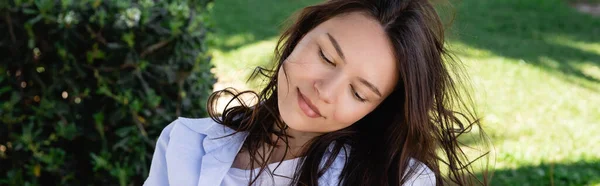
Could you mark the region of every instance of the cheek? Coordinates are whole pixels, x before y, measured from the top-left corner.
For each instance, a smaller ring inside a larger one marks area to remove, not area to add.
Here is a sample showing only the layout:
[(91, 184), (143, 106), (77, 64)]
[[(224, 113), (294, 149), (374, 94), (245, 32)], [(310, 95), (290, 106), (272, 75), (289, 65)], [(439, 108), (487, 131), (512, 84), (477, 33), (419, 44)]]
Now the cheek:
[(277, 75), (277, 92), (279, 99), (278, 101), (281, 102), (285, 100), (289, 95), (291, 91), (290, 89), (294, 87), (292, 79), (292, 77), (288, 77), (292, 75), (290, 75), (289, 68), (284, 68), (284, 66), (282, 66)]
[(277, 77), (277, 84), (278, 90), (281, 88), (286, 88), (288, 83), (288, 79), (286, 77), (284, 73), (284, 70), (282, 66), (281, 68), (278, 72)]
[(284, 73), (284, 69), (282, 66), (277, 75), (277, 94), (278, 98), (277, 100), (278, 106), (278, 110), (280, 114), (281, 120), (282, 118), (285, 123), (289, 123), (289, 121), (294, 121), (299, 119), (295, 116), (293, 107), (291, 103), (293, 95), (290, 89), (291, 84), (291, 80), (287, 78), (285, 73), (288, 73), (288, 77), (289, 75), (289, 71)]
[(371, 105), (367, 103), (361, 103), (354, 101), (345, 101), (341, 104), (337, 105), (332, 119), (341, 126), (346, 127), (351, 125), (359, 120), (374, 110), (375, 106)]

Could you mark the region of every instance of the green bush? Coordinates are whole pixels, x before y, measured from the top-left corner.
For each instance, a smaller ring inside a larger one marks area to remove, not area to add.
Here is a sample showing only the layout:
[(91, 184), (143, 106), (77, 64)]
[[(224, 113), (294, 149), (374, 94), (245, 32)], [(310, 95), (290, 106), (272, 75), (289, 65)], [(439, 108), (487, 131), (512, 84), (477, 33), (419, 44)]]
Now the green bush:
[(215, 81), (205, 44), (205, 36), (210, 27), (209, 12), (212, 0), (0, 0), (0, 185), (141, 185), (147, 176), (156, 139), (162, 128), (178, 116), (195, 117), (206, 116), (205, 103)]

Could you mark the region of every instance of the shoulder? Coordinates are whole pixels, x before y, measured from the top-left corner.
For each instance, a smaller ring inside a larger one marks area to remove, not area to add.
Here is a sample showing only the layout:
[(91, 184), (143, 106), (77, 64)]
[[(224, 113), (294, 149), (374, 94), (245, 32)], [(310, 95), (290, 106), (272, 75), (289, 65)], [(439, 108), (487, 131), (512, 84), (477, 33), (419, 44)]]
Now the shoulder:
[[(409, 162), (409, 167), (406, 168), (409, 169), (413, 169), (411, 174), (408, 178), (404, 185), (436, 185), (436, 182), (435, 175), (432, 170), (423, 163), (413, 158), (411, 158)], [(408, 171), (406, 172), (410, 172), (412, 171)]]
[[(152, 161), (149, 175), (144, 185), (198, 185), (199, 177), (202, 168), (202, 164), (219, 165), (224, 164), (220, 160), (236, 157), (234, 152), (228, 149), (237, 149), (231, 146), (240, 146), (247, 133), (238, 133), (231, 135), (235, 131), (216, 122), (209, 118), (186, 118), (180, 117), (172, 122), (163, 129), (157, 141)], [(208, 159), (204, 158), (209, 154)], [(211, 184), (202, 184), (206, 186)]]
[(178, 117), (178, 118), (165, 127), (162, 132), (161, 136), (167, 135), (168, 136), (179, 135), (177, 134), (193, 133), (200, 134), (208, 136), (217, 136), (226, 135), (234, 132), (233, 130), (220, 124), (216, 122), (210, 118), (192, 118)]
[[(144, 185), (167, 185), (172, 184), (174, 180), (182, 182), (193, 182), (194, 173), (199, 171), (197, 166), (188, 166), (191, 165), (197, 165), (201, 162), (200, 158), (205, 152), (203, 142), (208, 130), (215, 127), (218, 124), (209, 118), (194, 119), (186, 118), (178, 118), (166, 126), (162, 131), (156, 143), (149, 174)], [(176, 174), (175, 170), (186, 173)]]
[[(179, 117), (166, 126), (162, 131), (157, 141), (157, 147), (162, 145), (167, 154), (172, 151), (173, 147), (191, 146), (196, 147), (202, 147), (202, 140), (211, 132), (207, 132), (212, 128), (216, 127), (217, 123), (213, 121), (209, 118), (187, 118)], [(188, 148), (190, 149), (194, 149), (193, 152), (201, 151), (200, 148)]]
[[(179, 146), (183, 145), (187, 146), (192, 145), (198, 147), (202, 147), (208, 152), (223, 145), (222, 143), (231, 142), (232, 136), (228, 136), (236, 131), (232, 129), (216, 122), (210, 118), (191, 118), (179, 117), (164, 128), (161, 133), (157, 142), (157, 144), (163, 143), (171, 145), (175, 144)], [(245, 137), (244, 133), (240, 133), (238, 136)], [(238, 137), (234, 139), (240, 138)]]
[(170, 141), (169, 144), (178, 144), (193, 145), (203, 147), (206, 153), (227, 145), (228, 144), (241, 143), (247, 135), (247, 132), (234, 133), (236, 131), (224, 125), (218, 123), (210, 118), (188, 118), (180, 117), (164, 128), (160, 138), (165, 138)]
[(190, 130), (199, 133), (205, 133), (209, 129), (213, 127), (218, 124), (210, 118), (192, 118), (178, 117), (178, 118), (166, 126), (164, 130), (172, 130), (172, 128), (176, 126), (181, 127), (186, 127), (187, 130)]

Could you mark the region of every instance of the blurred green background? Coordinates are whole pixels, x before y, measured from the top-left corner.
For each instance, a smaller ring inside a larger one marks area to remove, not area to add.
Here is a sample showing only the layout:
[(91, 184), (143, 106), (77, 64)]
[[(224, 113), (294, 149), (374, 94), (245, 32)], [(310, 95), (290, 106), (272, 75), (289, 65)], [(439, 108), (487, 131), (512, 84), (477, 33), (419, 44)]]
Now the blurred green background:
[(57, 185), (141, 185), (148, 175), (150, 164), (157, 139), (164, 127), (179, 117), (207, 117), (206, 100), (211, 93), (216, 80), (210, 70), (213, 66), (207, 53), (206, 34), (212, 29), (209, 11), (213, 5), (211, 0), (171, 0), (165, 1), (141, 0), (0, 0), (0, 185), (14, 186)]
[[(466, 66), (466, 70), (471, 77), (477, 109), (483, 118), (484, 129), (491, 138), (496, 154), (495, 171), (492, 181), (493, 185), (600, 185), (600, 17), (578, 11), (574, 8), (574, 3), (586, 1), (544, 0), (461, 0), (452, 2), (456, 17), (448, 36), (450, 48)], [(214, 56), (215, 73), (219, 80), (216, 89), (232, 86), (242, 89), (257, 89), (258, 82), (245, 83), (246, 78), (257, 65), (268, 66), (278, 34), (285, 20), (301, 7), (319, 2), (318, 0), (220, 0), (215, 2), (214, 11), (216, 33), (211, 43)], [(590, 6), (599, 1), (587, 1)]]

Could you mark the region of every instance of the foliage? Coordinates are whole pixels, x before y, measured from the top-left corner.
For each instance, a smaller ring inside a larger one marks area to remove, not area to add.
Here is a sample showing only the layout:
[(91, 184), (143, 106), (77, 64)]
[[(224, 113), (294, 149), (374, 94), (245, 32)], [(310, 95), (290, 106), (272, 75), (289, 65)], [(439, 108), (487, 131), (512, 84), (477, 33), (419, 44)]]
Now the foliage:
[(209, 13), (212, 4), (211, 0), (172, 0), (166, 1), (138, 0), (4, 0), (0, 2), (1, 19), (0, 24), (0, 136), (0, 185), (140, 185), (147, 176), (155, 141), (163, 127), (178, 116), (195, 117), (206, 116), (205, 102), (215, 81), (210, 71), (210, 57), (206, 53), (205, 37), (211, 25)]

